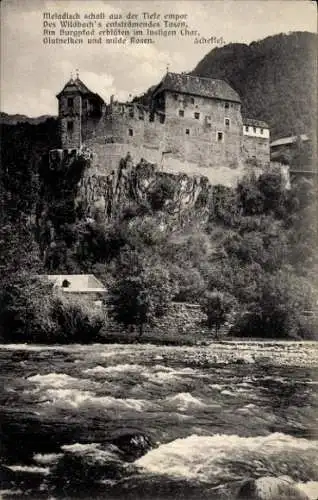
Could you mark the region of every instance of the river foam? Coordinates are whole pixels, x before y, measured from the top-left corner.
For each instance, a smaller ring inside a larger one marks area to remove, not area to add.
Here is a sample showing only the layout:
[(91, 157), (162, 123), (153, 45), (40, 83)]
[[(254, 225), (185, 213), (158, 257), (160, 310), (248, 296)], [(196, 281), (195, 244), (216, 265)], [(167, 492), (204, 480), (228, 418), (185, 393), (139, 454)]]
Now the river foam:
[(166, 398), (164, 402), (175, 409), (179, 411), (185, 411), (198, 408), (203, 408), (208, 406), (198, 398), (193, 397), (190, 393), (178, 393), (178, 394)]
[[(111, 486), (123, 488), (121, 498), (127, 498), (125, 491), (137, 496), (144, 492), (150, 498), (165, 500), (176, 491), (176, 498), (187, 498), (188, 488), (195, 488), (191, 500), (203, 499), (203, 492), (214, 492), (212, 498), (219, 500), (221, 490), (227, 494), (246, 478), (290, 476), (313, 499), (318, 498), (318, 450), (315, 420), (317, 416), (317, 371), (310, 368), (317, 365), (317, 343), (239, 342), (234, 341), (194, 347), (139, 345), (4, 346), (0, 355), (4, 361), (1, 380), (5, 388), (1, 402), (3, 408), (10, 400), (10, 406), (4, 413), (4, 431), (7, 454), (6, 462), (20, 468), (13, 471), (17, 478), (31, 477), (30, 484), (41, 482), (42, 488), (58, 485), (78, 488), (78, 499), (85, 486), (89, 491), (100, 478), (107, 496), (111, 496)], [(113, 439), (114, 434), (131, 427), (147, 436), (159, 446), (150, 452), (143, 448), (144, 456), (126, 451)], [(49, 491), (55, 496), (55, 488)]]
[[(275, 433), (267, 436), (247, 437), (219, 434), (211, 436), (204, 436), (192, 435), (183, 439), (177, 439), (149, 452), (135, 463), (145, 472), (198, 480), (204, 482), (209, 482), (228, 477), (229, 480), (244, 479), (246, 473), (253, 476), (272, 475), (289, 475), (296, 480), (307, 480), (314, 475), (318, 475), (318, 441), (296, 438), (280, 433)], [(241, 462), (240, 475), (234, 472), (235, 466)]]

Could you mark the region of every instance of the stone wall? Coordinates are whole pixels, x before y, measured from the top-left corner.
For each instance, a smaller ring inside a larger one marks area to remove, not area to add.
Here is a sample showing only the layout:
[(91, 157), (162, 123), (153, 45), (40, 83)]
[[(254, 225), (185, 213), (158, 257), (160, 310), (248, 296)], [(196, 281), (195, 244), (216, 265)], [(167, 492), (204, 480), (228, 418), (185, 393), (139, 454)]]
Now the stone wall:
[(86, 128), (87, 132), (84, 136), (84, 145), (91, 146), (96, 143), (105, 144), (128, 144), (137, 147), (147, 144), (157, 147), (161, 144), (164, 136), (164, 125), (159, 115), (156, 112), (153, 116), (147, 110), (143, 109), (135, 104), (130, 104), (116, 105), (108, 107), (102, 117), (93, 125), (90, 119)]
[(169, 307), (166, 315), (158, 320), (158, 322), (153, 330), (160, 332), (164, 332), (168, 333), (173, 332), (177, 334), (193, 334), (194, 336), (198, 333), (208, 329), (204, 324), (206, 317), (198, 304), (176, 303), (172, 303)]
[(239, 103), (228, 103), (222, 100), (208, 99), (196, 96), (178, 95), (167, 93), (166, 100), (165, 145), (165, 150), (171, 150), (176, 158), (203, 166), (212, 168), (218, 166), (235, 168), (239, 163), (242, 140), (242, 120)]
[(270, 162), (270, 147), (269, 138), (254, 137), (250, 136), (244, 135), (243, 143), (242, 156), (244, 162), (247, 166), (254, 167), (258, 167), (264, 169), (268, 169)]
[(101, 141), (90, 143), (88, 142), (90, 148), (93, 152), (92, 157), (92, 161), (88, 171), (88, 175), (102, 175), (100, 176), (108, 175), (119, 168), (120, 160), (129, 154), (131, 157), (134, 164), (138, 164), (143, 159), (147, 160), (148, 162), (160, 165), (161, 161), (162, 155), (159, 149), (154, 147), (149, 147), (146, 145), (136, 145), (128, 143), (106, 144), (100, 140)]
[[(212, 185), (216, 185), (220, 184), (229, 187), (234, 187), (238, 182), (248, 171), (242, 161), (237, 167), (231, 168), (224, 166), (214, 166), (213, 168), (195, 163), (181, 160), (169, 155), (163, 157), (162, 166), (162, 171), (176, 175), (181, 172), (189, 176), (203, 176), (207, 178)], [(262, 171), (256, 171), (257, 175)]]
[[(205, 334), (207, 337), (212, 335), (213, 333), (205, 324), (206, 317), (198, 304), (179, 303), (174, 302), (169, 305), (167, 312), (164, 317), (157, 319), (156, 324), (154, 327), (146, 326), (144, 330), (145, 334), (152, 332), (159, 338), (164, 338), (165, 335), (169, 336), (178, 335), (188, 335), (193, 336), (193, 341), (199, 334)], [(107, 323), (106, 334), (116, 334), (122, 331), (122, 327), (113, 321), (108, 316)]]
[[(148, 144), (138, 146), (131, 144), (106, 144), (101, 141), (89, 145), (93, 152), (91, 164), (87, 172), (91, 175), (99, 175), (103, 176), (108, 175), (117, 170), (121, 159), (126, 157), (129, 153), (134, 164), (138, 164), (143, 159), (158, 166), (158, 170), (173, 174), (177, 174), (184, 173), (190, 176), (206, 176), (213, 185), (222, 184), (228, 186), (235, 186), (238, 180), (247, 172), (251, 170), (251, 165), (245, 165), (243, 161), (239, 158), (236, 162), (230, 162), (229, 167), (222, 163), (214, 165), (208, 164), (202, 160), (201, 163), (192, 158), (192, 161), (186, 160), (180, 155), (172, 151), (163, 151), (161, 147), (151, 146)], [(198, 155), (209, 149), (199, 145), (198, 148)]]

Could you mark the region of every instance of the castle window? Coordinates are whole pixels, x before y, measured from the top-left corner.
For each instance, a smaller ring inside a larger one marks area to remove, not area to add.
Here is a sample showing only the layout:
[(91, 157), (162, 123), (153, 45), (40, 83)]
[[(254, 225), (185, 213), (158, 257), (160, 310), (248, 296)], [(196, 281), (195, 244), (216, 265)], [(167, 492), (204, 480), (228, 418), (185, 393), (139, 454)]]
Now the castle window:
[(184, 117), (184, 110), (179, 110), (179, 115), (180, 117)]
[(217, 141), (219, 142), (223, 142), (223, 137), (224, 139), (223, 132), (217, 132)]
[(195, 104), (195, 100), (192, 96), (190, 99), (191, 104)]
[(67, 101), (67, 105), (69, 108), (73, 108), (74, 104), (74, 99), (72, 98), (68, 98)]
[(229, 118), (225, 118), (225, 124), (226, 128), (228, 128), (229, 130), (230, 126), (230, 119)]
[(133, 129), (129, 128), (131, 129), (128, 130), (129, 136), (133, 136)]
[(185, 131), (186, 135), (190, 135), (190, 129), (186, 129)]
[(249, 126), (245, 126), (245, 131), (248, 132), (249, 130)]
[(130, 118), (134, 118), (134, 111), (131, 107), (129, 110), (129, 116)]
[(74, 123), (72, 121), (68, 121), (67, 124), (67, 131), (70, 133), (72, 133), (74, 129)]
[(224, 109), (229, 109), (229, 102), (225, 102), (224, 107), (226, 108)]
[(201, 118), (200, 117), (200, 113), (199, 112), (195, 112), (194, 114), (194, 118), (197, 119)]
[(256, 127), (253, 127), (253, 132), (256, 133)]
[(175, 100), (178, 100), (178, 94), (174, 94), (173, 96)]
[(260, 131), (261, 134), (263, 134), (263, 128), (261, 128)]
[(159, 120), (161, 124), (165, 122), (165, 115), (164, 114), (160, 114), (159, 116)]

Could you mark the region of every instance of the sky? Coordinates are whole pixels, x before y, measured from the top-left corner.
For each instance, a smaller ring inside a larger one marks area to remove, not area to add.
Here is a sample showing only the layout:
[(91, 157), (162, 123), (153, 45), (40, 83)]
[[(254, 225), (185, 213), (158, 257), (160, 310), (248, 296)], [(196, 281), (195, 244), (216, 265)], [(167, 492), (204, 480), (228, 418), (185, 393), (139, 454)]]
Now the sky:
[[(81, 80), (93, 91), (99, 93), (108, 103), (111, 94), (120, 100), (128, 100), (130, 95), (139, 95), (161, 80), (167, 70), (176, 72), (189, 71), (212, 49), (225, 43), (248, 43), (279, 33), (287, 33), (291, 31), (317, 31), (317, 9), (314, 1), (308, 0), (189, 0), (174, 2), (167, 0), (3, 0), (0, 5), (1, 11), (1, 81), (0, 110), (12, 114), (18, 113), (33, 116), (45, 114), (57, 115), (57, 102), (56, 95), (78, 68)], [(161, 14), (187, 14), (188, 27), (198, 31), (201, 37), (223, 38), (222, 43), (194, 44), (195, 37), (157, 37), (155, 44), (127, 44), (123, 46), (118, 44), (88, 45), (43, 45), (43, 12), (58, 13), (78, 13), (83, 17), (84, 13), (104, 13), (106, 17), (112, 14), (126, 16), (129, 12), (141, 14), (145, 12)]]

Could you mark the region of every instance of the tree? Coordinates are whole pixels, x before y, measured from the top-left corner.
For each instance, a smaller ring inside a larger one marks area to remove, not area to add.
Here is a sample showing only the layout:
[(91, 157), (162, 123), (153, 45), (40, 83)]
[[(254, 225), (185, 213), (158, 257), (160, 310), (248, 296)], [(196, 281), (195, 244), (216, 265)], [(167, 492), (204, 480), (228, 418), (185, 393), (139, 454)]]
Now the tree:
[(222, 223), (226, 226), (232, 226), (235, 222), (237, 218), (240, 214), (241, 210), (240, 204), (238, 202), (238, 198), (236, 190), (222, 185), (217, 185), (213, 187), (213, 203), (212, 212), (210, 215), (211, 220), (215, 220)]
[(264, 212), (267, 213), (271, 211), (279, 218), (285, 215), (286, 207), (287, 196), (287, 192), (285, 188), (285, 182), (280, 172), (268, 172), (261, 175), (258, 179), (257, 184), (260, 191), (264, 198)]
[(311, 285), (309, 280), (291, 274), (289, 269), (284, 270), (280, 270), (275, 273), (264, 273), (259, 279), (255, 293), (254, 302), (248, 307), (248, 314), (242, 317), (236, 328), (238, 335), (271, 338), (313, 338), (317, 337), (317, 331), (315, 329), (314, 319), (312, 315), (315, 311), (317, 306), (317, 290)]
[(155, 324), (156, 318), (164, 315), (168, 305), (172, 298), (174, 291), (170, 281), (170, 277), (168, 271), (158, 266), (150, 268), (144, 268), (142, 272), (138, 274), (125, 275), (118, 280), (111, 289), (110, 294), (110, 298), (111, 314), (116, 321), (126, 327), (137, 328), (139, 332), (139, 338), (143, 333), (143, 329), (146, 324), (151, 325)]
[(209, 328), (215, 328), (215, 333), (217, 338), (221, 326), (226, 322), (228, 315), (234, 306), (235, 300), (233, 297), (228, 294), (217, 291), (207, 292), (202, 302), (201, 306), (203, 311), (207, 316), (207, 323)]
[(260, 191), (257, 185), (257, 181), (256, 176), (252, 174), (252, 175), (244, 177), (237, 187), (237, 190), (240, 202), (242, 206), (244, 216), (245, 215), (250, 215), (259, 214), (263, 212), (264, 206), (264, 195)]
[(32, 274), (36, 274), (41, 272), (42, 266), (39, 248), (36, 242), (30, 225), (26, 217), (21, 216), (19, 221), (3, 223), (0, 228), (0, 284), (2, 287), (14, 278), (18, 274), (22, 271)]
[(174, 283), (176, 283), (178, 290), (178, 292), (174, 298), (175, 302), (181, 302), (198, 303), (206, 289), (206, 284), (199, 270), (192, 266), (191, 262), (185, 261), (183, 266), (167, 262), (170, 274)]

